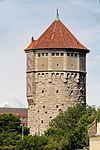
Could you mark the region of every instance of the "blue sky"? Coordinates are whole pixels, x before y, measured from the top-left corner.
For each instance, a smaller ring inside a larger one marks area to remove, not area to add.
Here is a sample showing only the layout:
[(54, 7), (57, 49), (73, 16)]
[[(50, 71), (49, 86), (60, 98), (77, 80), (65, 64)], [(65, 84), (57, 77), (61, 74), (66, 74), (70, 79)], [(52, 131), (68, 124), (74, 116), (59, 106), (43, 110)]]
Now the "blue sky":
[(61, 20), (65, 25), (76, 37), (81, 43), (91, 50), (91, 53), (87, 57), (87, 104), (93, 105), (100, 106), (100, 93), (99, 95), (100, 89), (100, 7), (99, 0), (8, 0), (0, 0), (0, 106), (9, 105), (12, 107), (26, 107), (27, 105), (25, 90), (26, 90), (25, 79), (25, 55), (24, 50), (30, 42), (32, 35), (36, 40), (55, 19), (56, 15), (56, 10), (58, 7)]

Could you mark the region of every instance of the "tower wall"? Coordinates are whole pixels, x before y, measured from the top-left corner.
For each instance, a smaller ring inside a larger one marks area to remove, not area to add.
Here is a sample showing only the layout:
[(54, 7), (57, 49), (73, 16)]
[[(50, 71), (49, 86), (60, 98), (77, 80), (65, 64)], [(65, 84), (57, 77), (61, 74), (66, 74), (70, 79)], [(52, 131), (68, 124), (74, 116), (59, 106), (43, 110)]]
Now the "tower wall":
[(60, 111), (63, 111), (67, 109), (67, 108), (79, 103), (84, 104), (86, 104), (86, 71), (85, 73), (86, 67), (85, 62), (86, 60), (85, 55), (87, 54), (80, 52), (75, 52), (63, 50), (61, 49), (57, 50), (51, 49), (53, 50), (47, 50), (41, 49), (43, 50), (35, 50), (27, 51), (27, 96), (29, 109), (28, 110), (28, 120), (31, 134), (43, 134), (43, 133), (49, 126), (49, 121), (54, 118), (58, 115)]

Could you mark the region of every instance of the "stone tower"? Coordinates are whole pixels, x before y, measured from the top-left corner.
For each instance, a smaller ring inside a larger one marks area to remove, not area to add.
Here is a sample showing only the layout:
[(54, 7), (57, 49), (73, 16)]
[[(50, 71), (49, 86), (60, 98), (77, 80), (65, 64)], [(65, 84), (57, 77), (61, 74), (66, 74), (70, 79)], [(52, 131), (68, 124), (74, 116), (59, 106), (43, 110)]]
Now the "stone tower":
[(49, 121), (54, 118), (58, 115), (60, 111), (63, 111), (72, 106), (76, 104), (80, 103), (84, 105), (86, 104), (86, 54), (90, 51), (80, 43), (74, 36), (64, 25), (60, 20), (58, 14), (56, 19), (42, 35), (36, 40), (32, 39), (31, 44), (25, 49), (27, 60), (27, 73), (26, 71), (27, 79), (27, 89), (28, 111), (28, 125), (30, 128), (30, 133), (33, 134), (39, 134), (39, 135), (43, 134), (46, 129), (47, 129), (49, 125)]

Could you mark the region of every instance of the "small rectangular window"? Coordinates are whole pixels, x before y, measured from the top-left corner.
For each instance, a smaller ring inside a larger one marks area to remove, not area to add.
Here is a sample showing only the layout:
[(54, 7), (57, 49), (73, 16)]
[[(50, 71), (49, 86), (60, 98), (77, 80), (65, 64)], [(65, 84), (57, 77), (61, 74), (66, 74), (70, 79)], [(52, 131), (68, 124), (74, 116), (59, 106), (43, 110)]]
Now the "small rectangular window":
[(84, 58), (86, 58), (86, 55), (84, 53)]
[(82, 54), (80, 54), (80, 57), (82, 57)]
[(71, 57), (73, 57), (73, 53), (71, 53)]
[(56, 53), (56, 56), (59, 56), (59, 53)]
[(61, 56), (64, 56), (64, 53), (60, 53)]
[(77, 57), (77, 53), (75, 53), (75, 57)]
[(38, 57), (40, 57), (40, 53), (38, 53)]
[(58, 105), (56, 105), (56, 108), (58, 108)]
[(59, 75), (59, 73), (56, 73), (56, 75)]
[(48, 56), (48, 53), (46, 53), (45, 56)]
[(44, 90), (42, 90), (42, 93), (44, 93)]
[(67, 56), (70, 56), (70, 53), (67, 53)]
[(55, 53), (52, 53), (52, 56), (55, 56)]
[(42, 56), (44, 56), (44, 53), (42, 53)]
[(43, 120), (41, 120), (41, 123), (43, 123)]

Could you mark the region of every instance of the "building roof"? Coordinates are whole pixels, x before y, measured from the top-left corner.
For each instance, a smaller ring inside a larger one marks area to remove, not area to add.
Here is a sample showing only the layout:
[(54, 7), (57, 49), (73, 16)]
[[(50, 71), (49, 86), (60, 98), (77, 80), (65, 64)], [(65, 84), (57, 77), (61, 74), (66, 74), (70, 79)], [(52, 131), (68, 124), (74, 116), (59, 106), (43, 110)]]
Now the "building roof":
[(0, 108), (0, 114), (4, 113), (8, 113), (19, 114), (27, 114), (28, 113), (28, 109), (24, 108)]
[(81, 49), (89, 51), (88, 50), (88, 49), (79, 42), (75, 37), (65, 26), (60, 20), (55, 20), (42, 35), (36, 40), (33, 39), (31, 43), (25, 50), (43, 48), (68, 48)]

